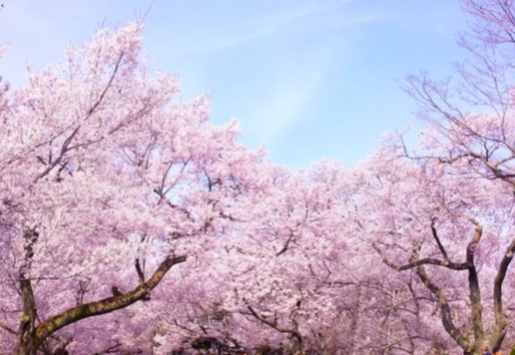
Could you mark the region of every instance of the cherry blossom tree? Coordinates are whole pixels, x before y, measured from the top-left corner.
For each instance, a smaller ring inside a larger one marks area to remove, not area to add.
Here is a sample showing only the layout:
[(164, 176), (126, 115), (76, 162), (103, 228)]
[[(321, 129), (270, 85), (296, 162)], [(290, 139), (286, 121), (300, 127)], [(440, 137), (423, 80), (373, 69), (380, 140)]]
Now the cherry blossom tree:
[[(511, 207), (512, 191), (499, 185), (488, 186), (485, 182), (453, 172), (438, 162), (428, 161), (416, 161), (402, 156), (403, 151), (389, 151), (385, 149), (380, 151), (363, 166), (364, 172), (358, 176), (363, 185), (359, 202), (359, 212), (364, 235), (387, 266), (419, 283), (413, 287), (414, 297), (427, 314), (439, 314), (444, 330), (464, 349), (478, 337), (474, 322), (484, 327), (481, 309), (493, 311), (489, 304), (503, 309), (502, 299), (488, 297), (482, 300), (481, 295), (487, 291), (487, 284), (502, 286), (502, 277), (506, 270), (502, 267), (496, 269), (495, 257), (503, 260), (501, 241), (512, 233), (508, 220)], [(494, 321), (494, 327), (489, 329), (494, 337), (496, 329), (504, 330), (503, 325)], [(439, 330), (434, 326), (428, 327), (433, 333)], [(484, 333), (479, 341), (480, 345), (486, 338)], [(449, 348), (448, 342), (442, 342)]]
[(444, 332), (440, 331), (433, 305), (425, 300), (426, 296), (412, 277), (391, 273), (365, 241), (356, 196), (366, 180), (360, 177), (355, 184), (347, 172), (337, 163), (321, 162), (306, 170), (293, 171), (279, 167), (274, 167), (267, 193), (261, 197), (261, 204), (253, 206), (252, 221), (237, 234), (237, 239), (223, 238), (217, 249), (222, 252), (211, 254), (209, 271), (195, 277), (187, 288), (192, 291), (188, 298), (188, 316), (177, 318), (178, 311), (163, 328), (167, 333), (160, 336), (159, 341), (168, 344), (179, 344), (180, 340), (216, 339), (222, 343), (251, 348), (259, 354), (274, 349), (288, 354), (368, 353), (393, 354), (399, 353), (418, 354), (430, 352), (437, 348), (449, 348)]
[(453, 341), (463, 349), (471, 348), (477, 355), (485, 342), (491, 348), (502, 345), (507, 336), (512, 340), (514, 335), (508, 333), (513, 310), (513, 302), (510, 297), (514, 285), (509, 270), (515, 248), (513, 236), (514, 170), (513, 64), (515, 24), (514, 7), (511, 1), (499, 0), (465, 0), (462, 6), (473, 18), (469, 31), (461, 36), (460, 44), (471, 53), (471, 59), (457, 66), (458, 79), (438, 82), (423, 75), (409, 77), (407, 90), (421, 105), (420, 116), (426, 124), (419, 147), (414, 149), (408, 148), (401, 139), (389, 139), (368, 162), (363, 163), (361, 215), (371, 217), (363, 220), (365, 233), (386, 265), (397, 271), (413, 274), (426, 289), (426, 296), (438, 309), (443, 327)]
[[(106, 351), (124, 342), (109, 335), (130, 328), (130, 318), (121, 310), (139, 301), (154, 302), (154, 290), (172, 267), (191, 263), (210, 247), (211, 241), (233, 227), (254, 192), (262, 189), (258, 171), (264, 154), (247, 150), (237, 143), (238, 128), (234, 122), (218, 128), (207, 123), (209, 109), (207, 99), (203, 96), (187, 101), (172, 101), (173, 95), (178, 92), (178, 77), (159, 72), (151, 75), (140, 57), (141, 24), (133, 23), (112, 32), (103, 28), (83, 47), (68, 46), (65, 59), (56, 66), (37, 71), (28, 67), (28, 85), (10, 92), (5, 85), (0, 92), (0, 135), (3, 147), (0, 153), (0, 196), (1, 260), (0, 264), (2, 304), (0, 325), (3, 351), (20, 354), (55, 353), (80, 346), (96, 332), (95, 351)], [(106, 318), (117, 322), (108, 329), (85, 319), (114, 312)]]

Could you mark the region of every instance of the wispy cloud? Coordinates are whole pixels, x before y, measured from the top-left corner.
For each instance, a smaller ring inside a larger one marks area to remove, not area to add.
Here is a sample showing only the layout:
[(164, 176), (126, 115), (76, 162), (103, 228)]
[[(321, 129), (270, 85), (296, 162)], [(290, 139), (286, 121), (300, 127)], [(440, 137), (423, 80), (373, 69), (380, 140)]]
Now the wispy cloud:
[(321, 72), (315, 72), (308, 75), (301, 72), (291, 74), (297, 79), (283, 82), (276, 82), (276, 87), (271, 88), (270, 93), (262, 100), (259, 105), (250, 116), (251, 126), (249, 132), (251, 132), (255, 140), (265, 145), (271, 144), (281, 131), (306, 118), (306, 114), (311, 111), (309, 108), (325, 80), (325, 73)]
[[(280, 37), (284, 31), (290, 30), (292, 25), (298, 26), (304, 40), (295, 45), (291, 44), (293, 36), (282, 39), (283, 47), (277, 48), (277, 60), (283, 62), (279, 71), (269, 78), (268, 90), (249, 107), (249, 115), (242, 121), (247, 122), (245, 133), (252, 136), (252, 141), (271, 147), (277, 139), (284, 139), (290, 129), (304, 120), (316, 118), (317, 107), (324, 104), (323, 96), (334, 83), (332, 75), (343, 67), (346, 54), (353, 41), (347, 41), (345, 36), (361, 27), (370, 25), (384, 20), (384, 13), (360, 14), (345, 8), (341, 2), (309, 2), (305, 7), (280, 14), (274, 14), (260, 20), (267, 33)], [(310, 34), (316, 33), (310, 39)], [(352, 3), (348, 0), (345, 4)]]

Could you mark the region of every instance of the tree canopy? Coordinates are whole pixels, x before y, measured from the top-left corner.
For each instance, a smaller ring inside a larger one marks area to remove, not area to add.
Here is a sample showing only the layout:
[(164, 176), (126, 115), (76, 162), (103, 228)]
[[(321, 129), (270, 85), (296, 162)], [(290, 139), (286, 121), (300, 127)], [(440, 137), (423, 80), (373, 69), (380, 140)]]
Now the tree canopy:
[(515, 281), (510, 266), (515, 250), (515, 150), (514, 91), (515, 5), (505, 0), (464, 0), (463, 5), (473, 21), (459, 41), (471, 54), (470, 60), (457, 67), (455, 80), (436, 81), (423, 74), (409, 76), (405, 88), (420, 104), (420, 116), (425, 125), (417, 146), (408, 146), (401, 134), (386, 134), (373, 155), (348, 169), (338, 162), (320, 161), (308, 169), (294, 170), (270, 162), (263, 149), (250, 150), (238, 142), (239, 127), (234, 120), (220, 127), (209, 122), (209, 99), (202, 95), (188, 100), (178, 99), (178, 77), (157, 71), (153, 74), (141, 58), (142, 24), (136, 22), (111, 30), (103, 27), (82, 47), (66, 47), (64, 60), (40, 71), (29, 68), (27, 85), (12, 90), (4, 79), (0, 88), (0, 353), (26, 354), (186, 354), (199, 352), (277, 354), (448, 354), (464, 351), (479, 354), (483, 346), (507, 348), (515, 342), (513, 329)]

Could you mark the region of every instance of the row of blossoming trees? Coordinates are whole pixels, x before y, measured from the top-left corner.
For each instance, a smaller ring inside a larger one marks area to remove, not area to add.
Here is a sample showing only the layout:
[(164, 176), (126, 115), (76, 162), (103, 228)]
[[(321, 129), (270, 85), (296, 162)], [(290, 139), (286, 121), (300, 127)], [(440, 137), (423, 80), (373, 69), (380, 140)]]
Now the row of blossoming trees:
[(407, 88), (420, 103), (426, 125), (417, 148), (406, 147), (401, 136), (387, 135), (373, 155), (347, 171), (337, 163), (324, 161), (297, 172), (271, 163), (262, 150), (252, 151), (237, 143), (238, 125), (213, 126), (207, 121), (209, 109), (205, 96), (186, 101), (172, 100), (178, 89), (177, 77), (162, 73), (151, 74), (139, 58), (142, 26), (135, 22), (113, 32), (102, 28), (85, 47), (67, 47), (64, 61), (39, 71), (29, 69), (26, 86), (13, 90), (2, 84), (0, 99), (0, 353), (33, 354), (102, 354), (106, 353), (183, 354), (209, 348), (246, 348), (263, 353), (274, 349), (293, 354), (445, 354), (468, 348), (478, 353), (482, 344), (510, 346), (515, 336), (510, 320), (515, 313), (515, 274), (509, 268), (515, 249), (515, 130), (513, 78), (515, 18), (510, 0), (469, 1), (463, 3), (475, 21), (462, 43), (472, 54), (472, 61), (458, 68), (458, 91), (420, 75), (409, 79)]

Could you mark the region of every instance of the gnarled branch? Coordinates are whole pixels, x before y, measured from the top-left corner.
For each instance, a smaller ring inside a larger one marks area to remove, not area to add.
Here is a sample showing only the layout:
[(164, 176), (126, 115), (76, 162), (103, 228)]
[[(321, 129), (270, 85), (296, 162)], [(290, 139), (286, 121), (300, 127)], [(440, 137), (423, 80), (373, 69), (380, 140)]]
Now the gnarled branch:
[(155, 288), (172, 266), (186, 261), (186, 256), (169, 256), (161, 263), (154, 273), (148, 280), (131, 291), (115, 296), (106, 298), (99, 301), (89, 303), (77, 306), (64, 311), (59, 314), (44, 321), (36, 327), (33, 333), (33, 341), (29, 349), (34, 352), (46, 338), (58, 330), (68, 325), (89, 317), (95, 316), (111, 312), (128, 306), (136, 302), (145, 298), (151, 290)]

